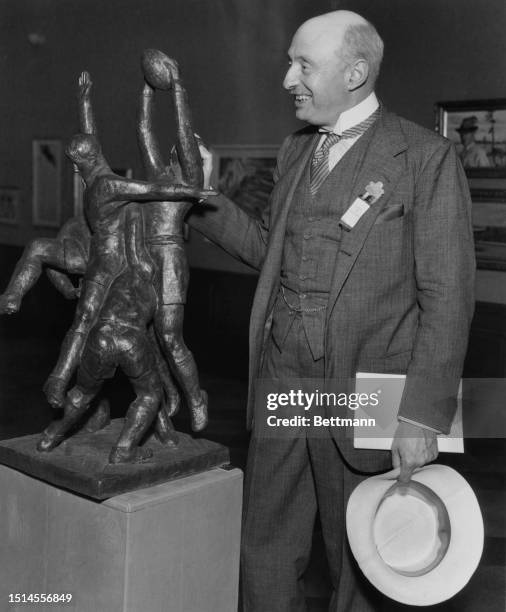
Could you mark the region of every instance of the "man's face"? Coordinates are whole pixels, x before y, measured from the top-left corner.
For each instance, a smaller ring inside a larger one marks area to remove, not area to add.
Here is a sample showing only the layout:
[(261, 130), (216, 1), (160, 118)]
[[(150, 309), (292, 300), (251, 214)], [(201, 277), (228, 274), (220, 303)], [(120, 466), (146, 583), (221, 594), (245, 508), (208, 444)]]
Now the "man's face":
[(346, 84), (347, 67), (341, 58), (339, 51), (342, 39), (342, 33), (322, 31), (310, 24), (305, 24), (296, 32), (288, 52), (290, 66), (285, 77), (283, 85), (294, 97), (297, 118), (311, 124), (330, 128), (334, 126), (340, 114), (352, 105), (350, 101), (350, 93)]

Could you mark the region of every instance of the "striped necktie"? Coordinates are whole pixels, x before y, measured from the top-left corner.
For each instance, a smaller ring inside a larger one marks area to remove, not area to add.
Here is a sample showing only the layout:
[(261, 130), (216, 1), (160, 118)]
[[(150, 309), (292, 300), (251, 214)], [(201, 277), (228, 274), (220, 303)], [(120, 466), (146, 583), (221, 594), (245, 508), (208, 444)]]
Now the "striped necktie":
[(362, 135), (375, 121), (380, 113), (378, 109), (362, 122), (346, 130), (340, 135), (330, 132), (327, 135), (321, 146), (314, 154), (311, 165), (310, 180), (310, 190), (313, 197), (317, 192), (329, 174), (329, 151), (331, 147), (343, 139), (347, 139), (356, 138)]

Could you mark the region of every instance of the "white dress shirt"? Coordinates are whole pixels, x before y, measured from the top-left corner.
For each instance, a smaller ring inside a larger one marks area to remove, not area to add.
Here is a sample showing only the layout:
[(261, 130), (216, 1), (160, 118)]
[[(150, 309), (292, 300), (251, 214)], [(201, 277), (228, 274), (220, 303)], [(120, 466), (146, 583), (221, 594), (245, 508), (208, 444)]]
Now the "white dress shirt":
[[(379, 106), (378, 99), (373, 91), (370, 95), (357, 105), (341, 113), (332, 131), (334, 133), (340, 135), (346, 130), (357, 125), (369, 117)], [(361, 136), (353, 138), (347, 138), (339, 141), (329, 149), (329, 171), (331, 171), (344, 155)], [(326, 137), (328, 130), (319, 130), (326, 133), (322, 135), (318, 146), (319, 149)]]

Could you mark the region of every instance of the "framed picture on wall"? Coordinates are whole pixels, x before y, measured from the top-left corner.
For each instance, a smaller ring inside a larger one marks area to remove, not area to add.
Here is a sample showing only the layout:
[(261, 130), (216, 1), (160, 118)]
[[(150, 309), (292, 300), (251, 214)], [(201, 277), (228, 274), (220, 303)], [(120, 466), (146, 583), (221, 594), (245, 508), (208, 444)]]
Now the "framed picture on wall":
[(440, 102), (436, 103), (436, 129), (441, 134), (454, 142), (468, 177), (481, 178), (506, 177), (506, 99), (487, 99), (485, 100)]
[(61, 222), (61, 192), (62, 170), (62, 144), (60, 140), (50, 139), (35, 139), (32, 144), (32, 160), (33, 178), (32, 193), (33, 203), (32, 210), (33, 224), (38, 226), (59, 227)]
[[(73, 216), (78, 216), (83, 214), (83, 200), (84, 182), (79, 173), (77, 166), (73, 165)], [(132, 178), (133, 173), (131, 168), (125, 169), (113, 168), (112, 170), (114, 173), (127, 178)]]
[(19, 224), (19, 213), (20, 191), (17, 187), (0, 186), (0, 223), (4, 224), (15, 225)]
[(213, 173), (211, 184), (222, 193), (232, 200), (253, 218), (260, 218), (268, 202), (274, 184), (273, 177), (278, 149), (278, 145), (253, 146), (249, 145), (225, 146), (211, 146), (213, 158)]
[(472, 214), (476, 256), (478, 268), (506, 271), (506, 179), (502, 186), (488, 187), (481, 186), (476, 180), (471, 182), (471, 193), (473, 204)]

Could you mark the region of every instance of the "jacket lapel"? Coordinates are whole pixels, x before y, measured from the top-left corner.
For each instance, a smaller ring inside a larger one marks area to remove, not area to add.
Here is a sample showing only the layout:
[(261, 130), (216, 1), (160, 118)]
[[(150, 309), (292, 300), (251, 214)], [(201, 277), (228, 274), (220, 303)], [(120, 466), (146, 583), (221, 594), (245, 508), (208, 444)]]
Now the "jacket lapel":
[(268, 300), (257, 304), (255, 299), (252, 312), (252, 321), (257, 316), (261, 319), (265, 312), (269, 312), (273, 305), (276, 298), (279, 281), (287, 219), (295, 191), (311, 157), (314, 148), (318, 139), (319, 134), (308, 134), (300, 144), (292, 159), (288, 168), (276, 185), (271, 206), (271, 215), (269, 238), (266, 258), (259, 278), (257, 296), (268, 295)]
[(375, 182), (382, 181), (384, 193), (359, 220), (353, 229), (348, 231), (343, 229), (343, 233), (340, 248), (336, 259), (326, 316), (328, 321), (344, 284), (364, 244), (376, 218), (388, 201), (402, 173), (404, 166), (403, 158), (397, 156), (408, 148), (397, 117), (383, 110), (363, 163), (359, 170), (348, 194), (349, 199), (347, 207), (360, 195), (364, 193), (366, 187), (371, 181)]

